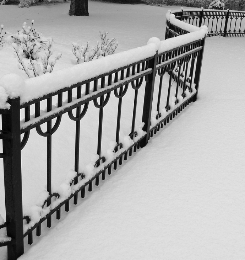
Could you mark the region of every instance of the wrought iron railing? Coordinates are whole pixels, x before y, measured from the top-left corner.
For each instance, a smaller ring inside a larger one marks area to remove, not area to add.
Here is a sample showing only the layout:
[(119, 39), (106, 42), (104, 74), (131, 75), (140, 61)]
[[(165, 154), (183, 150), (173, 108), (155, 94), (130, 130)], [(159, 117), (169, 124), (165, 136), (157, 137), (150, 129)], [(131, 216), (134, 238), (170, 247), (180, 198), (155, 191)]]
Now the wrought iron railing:
[(205, 24), (208, 28), (208, 37), (217, 36), (232, 37), (245, 36), (245, 12), (240, 11), (226, 10), (207, 10), (203, 9), (195, 10), (196, 9), (190, 10), (182, 10), (180, 11), (173, 12), (176, 18), (189, 24), (199, 27)]
[[(0, 137), (3, 142), (3, 151), (2, 156), (4, 164), (4, 179), (6, 203), (6, 223), (0, 227), (7, 229), (7, 235), (13, 240), (0, 242), (0, 246), (8, 245), (8, 259), (17, 259), (24, 251), (23, 237), (27, 237), (29, 245), (33, 243), (33, 232), (39, 237), (42, 232), (42, 223), (46, 222), (47, 227), (52, 227), (52, 215), (55, 215), (56, 219), (60, 219), (62, 212), (62, 206), (67, 213), (71, 203), (77, 204), (79, 197), (84, 198), (88, 192), (93, 191), (93, 185), (98, 186), (102, 180), (126, 160), (135, 152), (147, 145), (149, 139), (169, 122), (189, 104), (197, 100), (205, 39), (205, 34), (196, 40), (190, 40), (183, 44), (179, 44), (175, 47), (168, 48), (165, 43), (175, 43), (175, 39), (169, 39), (160, 43), (158, 50), (155, 54), (127, 65), (116, 68), (107, 72), (66, 87), (61, 88), (54, 92), (46, 94), (28, 101), (23, 102), (20, 97), (9, 99), (10, 109), (1, 109), (2, 121), (2, 129)], [(46, 139), (46, 160), (47, 190), (49, 195), (42, 205), (40, 210), (43, 210), (39, 220), (34, 223), (30, 215), (23, 216), (22, 200), (21, 151), (28, 143), (30, 132), (35, 129), (38, 134)], [(67, 115), (71, 120), (75, 121), (74, 170), (77, 174), (68, 182), (73, 191), (66, 197), (62, 197), (60, 193), (52, 191), (52, 139), (62, 120), (63, 115)], [(96, 151), (98, 158), (94, 163), (95, 174), (88, 178), (85, 173), (79, 170), (81, 146), (79, 146), (81, 122), (92, 104), (98, 109), (99, 121), (96, 137), (97, 141)], [(112, 151), (114, 155), (110, 161), (105, 157), (102, 151), (103, 121), (105, 109), (112, 98), (117, 99), (117, 111), (115, 132), (113, 140), (115, 145)], [(135, 95), (132, 108), (131, 128), (127, 134), (131, 143), (126, 147), (120, 140), (122, 102), (130, 87)], [(175, 25), (168, 21), (167, 26), (167, 38), (187, 33), (184, 29)], [(144, 128), (137, 132), (136, 111), (142, 111), (141, 116)], [(144, 93), (142, 103), (139, 99), (140, 89)], [(42, 124), (46, 124), (46, 131), (43, 130)], [(41, 111), (44, 104), (46, 111)], [(24, 115), (21, 121), (21, 114)]]

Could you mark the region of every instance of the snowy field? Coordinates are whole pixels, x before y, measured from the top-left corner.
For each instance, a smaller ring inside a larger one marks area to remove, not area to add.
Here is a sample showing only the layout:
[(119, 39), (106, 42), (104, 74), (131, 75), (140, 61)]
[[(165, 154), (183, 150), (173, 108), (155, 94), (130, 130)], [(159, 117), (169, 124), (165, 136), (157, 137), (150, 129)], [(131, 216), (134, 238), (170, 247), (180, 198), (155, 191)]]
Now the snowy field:
[[(109, 178), (44, 236), (35, 243), (20, 260), (87, 259), (91, 260), (104, 259), (165, 259), (170, 260), (193, 259), (245, 259), (244, 245), (245, 241), (245, 174), (245, 163), (244, 159), (245, 145), (244, 137), (245, 121), (243, 117), (245, 93), (244, 86), (245, 79), (244, 68), (245, 53), (244, 38), (228, 38), (217, 37), (207, 39), (198, 101), (189, 107), (150, 141), (147, 147), (140, 151)], [(53, 36), (56, 50), (63, 53), (63, 57), (57, 64), (57, 69), (73, 66), (74, 62), (71, 51), (71, 41), (96, 41), (99, 30), (106, 30), (119, 41), (118, 52), (144, 45), (152, 35), (164, 39), (166, 11), (172, 7), (165, 8), (140, 5), (123, 5), (89, 2), (90, 17), (68, 17), (69, 4), (65, 3), (54, 5), (32, 7), (28, 9), (19, 9), (14, 6), (2, 6), (0, 10), (1, 23), (12, 33), (18, 29), (24, 21), (35, 20), (35, 27), (46, 36)], [(32, 134), (29, 142), (33, 142), (23, 150), (24, 206), (34, 205), (46, 177), (35, 176), (36, 180), (30, 178), (30, 172), (41, 167), (45, 170), (41, 158), (39, 164), (34, 160), (38, 153), (34, 147), (45, 150), (42, 138)], [(12, 71), (24, 77), (17, 67), (10, 46), (0, 51), (0, 77)], [(58, 185), (67, 170), (73, 166), (71, 160), (66, 161), (57, 157), (56, 171), (61, 174), (55, 179)], [(73, 130), (63, 139), (59, 139), (56, 144), (60, 150), (73, 145)], [(0, 214), (4, 216), (4, 199), (3, 186), (0, 186)], [(0, 248), (0, 260), (6, 260), (6, 248)], [(97, 124), (88, 120), (87, 124), (92, 130)], [(63, 123), (63, 131), (71, 127)], [(89, 140), (83, 143), (84, 147), (90, 146)], [(3, 174), (0, 174), (0, 183), (3, 183)], [(104, 145), (109, 140), (105, 135)], [(105, 133), (109, 133), (110, 129), (106, 127)], [(125, 119), (129, 115), (125, 111)], [(61, 155), (68, 159), (69, 155)]]

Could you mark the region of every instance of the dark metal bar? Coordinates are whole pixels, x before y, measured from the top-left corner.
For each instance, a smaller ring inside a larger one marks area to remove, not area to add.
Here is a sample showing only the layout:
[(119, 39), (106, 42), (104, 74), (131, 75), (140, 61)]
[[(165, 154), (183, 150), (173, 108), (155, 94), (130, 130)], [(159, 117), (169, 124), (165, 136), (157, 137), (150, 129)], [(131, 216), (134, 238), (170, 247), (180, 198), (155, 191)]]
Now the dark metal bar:
[(177, 82), (176, 89), (175, 98), (176, 96), (175, 104), (178, 104), (179, 103), (178, 96), (178, 91), (180, 83), (180, 76), (181, 66), (181, 62), (179, 62), (178, 65), (178, 73)]
[(59, 93), (58, 96), (58, 107), (61, 107), (63, 102), (62, 100), (63, 96), (63, 93)]
[(138, 89), (135, 89), (134, 103), (133, 114), (132, 120), (131, 131), (131, 137), (133, 140), (134, 136), (135, 125), (136, 115), (137, 103), (138, 93)]
[(30, 119), (30, 106), (27, 106), (25, 109), (25, 122), (29, 121)]
[(172, 71), (170, 72), (169, 83), (168, 89), (167, 100), (165, 108), (167, 112), (168, 111), (170, 110), (169, 100), (170, 98), (170, 94), (172, 83)]
[(203, 58), (205, 43), (206, 36), (202, 41), (202, 45), (203, 47), (201, 51), (200, 51), (198, 56), (197, 59), (195, 75), (194, 83), (196, 84), (196, 93), (194, 97), (193, 96), (193, 101), (194, 103), (197, 99), (197, 98), (199, 87), (201, 72)]
[[(49, 120), (47, 123), (47, 134), (48, 132), (47, 139), (47, 190), (51, 196), (52, 192), (52, 188), (51, 190), (52, 182), (51, 174), (52, 170), (52, 137), (51, 133), (52, 125), (52, 120)], [(47, 99), (47, 111), (51, 111), (52, 109), (52, 97), (51, 97)], [(47, 220), (47, 225), (50, 229), (51, 225), (51, 218), (50, 216)], [(51, 203), (51, 198), (47, 200), (47, 205), (48, 207)]]
[(163, 75), (160, 75), (160, 80), (159, 85), (158, 96), (157, 107), (158, 115), (160, 111), (159, 112), (160, 108), (160, 103), (161, 97), (162, 85)]
[(40, 236), (41, 234), (41, 223), (37, 226), (36, 231), (36, 236)]
[(153, 58), (149, 61), (149, 68), (153, 69), (152, 70), (152, 73), (148, 75), (148, 76), (145, 87), (144, 103), (143, 108), (142, 122), (144, 123), (143, 131), (144, 131), (147, 133), (145, 137), (140, 141), (140, 146), (143, 147), (147, 145), (149, 137), (150, 131), (149, 132), (150, 128), (151, 121), (150, 123), (151, 118), (152, 104), (154, 88), (156, 72), (156, 67), (158, 55), (158, 53), (157, 51)]
[[(78, 106), (76, 110), (76, 125), (75, 142), (75, 164), (74, 169), (75, 167), (75, 171), (78, 175), (79, 171), (79, 164), (80, 144), (80, 122), (79, 118), (81, 111), (81, 106)], [(78, 99), (81, 98), (81, 85), (77, 87), (77, 97)], [(77, 204), (78, 194), (75, 194), (74, 199), (74, 204)], [(78, 182), (78, 177), (75, 177), (74, 180), (74, 184), (77, 184)]]
[(188, 72), (189, 60), (190, 59), (186, 58), (185, 63), (186, 64), (185, 69), (185, 75), (184, 79), (183, 88), (182, 97), (185, 98), (186, 96), (185, 92), (186, 88), (187, 73)]
[(20, 145), (21, 141), (20, 130), (20, 98), (9, 100), (11, 107), (8, 113), (2, 115), (2, 128), (3, 132), (11, 135), (11, 138), (3, 138), (3, 152), (4, 156), (3, 160), (4, 170), (5, 199), (6, 214), (7, 232), (7, 236), (11, 237), (12, 243), (8, 245), (7, 252), (8, 250), (8, 260), (15, 260), (19, 257), (24, 253), (23, 230), (23, 221), (22, 198), (22, 188), (21, 165), (21, 149)]
[(35, 117), (39, 117), (40, 115), (40, 101), (37, 101), (35, 104)]
[(203, 12), (204, 14), (203, 7), (200, 13), (199, 23), (199, 27), (203, 26), (202, 25), (203, 17)]
[(227, 28), (229, 17), (230, 10), (228, 8), (225, 20), (224, 34), (224, 37), (228, 36), (227, 35)]
[[(119, 138), (120, 128), (121, 112), (122, 103), (122, 99), (120, 96), (118, 103), (118, 109), (117, 120), (116, 135), (116, 141), (118, 145), (119, 143)], [(122, 92), (122, 90), (123, 86), (122, 88), (121, 86), (119, 95), (121, 96)]]
[[(76, 121), (76, 125), (75, 142), (75, 172), (78, 173), (79, 173), (79, 163), (80, 145), (80, 120), (78, 120)], [(76, 110), (76, 116), (78, 119), (81, 112), (81, 106), (79, 106)], [(77, 193), (75, 197), (74, 195), (74, 204), (77, 204), (77, 197), (78, 199)], [(78, 177), (75, 177), (74, 182), (74, 184), (77, 184), (78, 182)]]
[[(103, 107), (99, 108), (99, 121), (98, 134), (98, 138), (97, 153), (99, 156), (100, 158), (101, 154), (101, 147), (102, 135), (102, 131), (103, 115)], [(102, 104), (104, 100), (103, 97), (104, 96), (100, 97), (100, 104)]]

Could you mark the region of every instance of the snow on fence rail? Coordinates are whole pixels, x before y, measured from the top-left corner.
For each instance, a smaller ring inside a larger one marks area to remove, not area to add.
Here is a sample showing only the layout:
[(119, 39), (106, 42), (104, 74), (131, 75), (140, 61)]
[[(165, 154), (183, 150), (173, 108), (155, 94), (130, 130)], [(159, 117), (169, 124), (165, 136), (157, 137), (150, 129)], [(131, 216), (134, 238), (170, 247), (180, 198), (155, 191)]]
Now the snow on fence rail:
[[(183, 10), (179, 11), (172, 12), (178, 20), (183, 21), (188, 24), (187, 26), (193, 25), (194, 26), (200, 27), (204, 25), (208, 26), (208, 32), (207, 37), (217, 36), (232, 37), (245, 36), (245, 12), (229, 10), (211, 10), (201, 9)], [(176, 21), (176, 19), (172, 18), (171, 24), (178, 27), (179, 21)], [(180, 26), (178, 30), (183, 30), (188, 31), (187, 27)]]
[[(6, 209), (6, 223), (0, 223), (0, 229), (6, 227), (8, 237), (4, 240), (0, 240), (0, 246), (8, 245), (8, 259), (16, 259), (24, 253), (24, 237), (27, 237), (29, 245), (33, 243), (33, 231), (40, 237), (42, 230), (42, 223), (46, 222), (47, 226), (51, 228), (52, 222), (51, 216), (55, 214), (56, 219), (60, 219), (63, 206), (65, 211), (69, 211), (71, 199), (77, 205), (78, 196), (84, 198), (88, 191), (93, 191), (93, 184), (98, 186), (103, 179), (126, 160), (139, 149), (147, 145), (149, 139), (185, 108), (189, 104), (197, 99), (204, 47), (207, 30), (206, 24), (212, 30), (207, 35), (240, 36), (245, 34), (242, 28), (244, 13), (240, 12), (203, 10), (179, 11), (167, 14), (166, 40), (162, 41), (156, 38), (151, 38), (146, 46), (109, 56), (102, 59), (79, 65), (67, 69), (24, 81), (15, 75), (8, 75), (0, 80), (0, 112), (2, 116), (2, 129), (0, 136), (3, 141), (3, 152), (0, 156), (4, 162)], [(23, 212), (22, 200), (21, 151), (27, 144), (31, 132), (35, 128), (38, 134), (46, 139), (47, 189), (41, 202), (37, 203), (29, 212)], [(70, 178), (60, 186), (59, 190), (52, 190), (52, 138), (59, 126), (65, 115), (75, 122), (74, 169), (70, 174)], [(90, 109), (92, 102), (98, 110), (99, 120), (96, 137), (97, 143), (96, 151), (97, 157), (85, 172), (80, 169), (81, 159), (79, 155), (81, 153), (80, 140), (81, 121)], [(106, 112), (106, 108), (113, 98), (117, 108), (116, 125), (114, 131), (113, 146), (105, 155), (102, 148), (103, 126), (103, 117)], [(121, 117), (122, 105), (130, 88), (134, 96), (130, 121), (130, 131), (122, 138), (120, 133), (123, 126)], [(234, 19), (241, 24), (237, 32), (237, 26), (231, 27), (234, 13)], [(135, 114), (141, 111), (141, 123), (137, 122)], [(141, 90), (143, 94), (141, 103), (139, 96)], [(46, 131), (43, 130), (42, 124), (46, 124)], [(230, 20), (226, 22), (225, 17), (229, 15)]]

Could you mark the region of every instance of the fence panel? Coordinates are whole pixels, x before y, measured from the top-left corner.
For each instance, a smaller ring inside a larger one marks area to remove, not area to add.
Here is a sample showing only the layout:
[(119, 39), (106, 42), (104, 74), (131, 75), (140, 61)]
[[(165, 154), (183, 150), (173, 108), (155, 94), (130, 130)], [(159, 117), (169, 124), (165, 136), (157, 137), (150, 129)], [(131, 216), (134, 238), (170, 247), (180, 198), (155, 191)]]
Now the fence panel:
[(189, 24), (199, 27), (205, 24), (208, 28), (208, 37), (216, 36), (220, 35), (225, 37), (229, 36), (236, 37), (245, 35), (245, 12), (229, 10), (206, 10), (202, 9), (198, 10), (183, 10), (181, 11), (172, 12), (175, 14), (176, 18)]
[[(77, 205), (79, 197), (83, 198), (97, 186), (135, 152), (146, 145), (149, 139), (161, 128), (168, 123), (190, 103), (196, 101), (200, 77), (205, 37), (204, 35), (196, 40), (190, 40), (186, 37), (186, 43), (179, 43), (175, 46), (168, 49), (164, 47), (167, 41), (172, 42), (173, 40), (162, 41), (157, 53), (124, 66), (120, 66), (111, 70), (71, 85), (23, 102), (18, 98), (8, 100), (11, 106), (10, 110), (1, 110), (3, 125), (1, 135), (3, 139), (3, 151), (6, 194), (6, 223), (0, 226), (7, 229), (8, 236), (12, 237), (12, 242), (1, 242), (0, 246), (8, 245), (8, 253), (9, 259), (16, 259), (24, 252), (23, 237), (26, 237), (29, 244), (33, 243), (34, 235), (38, 236), (42, 234), (44, 224), (48, 227), (52, 226), (53, 218), (60, 219), (63, 211), (69, 212), (71, 203)], [(24, 201), (31, 196), (36, 199), (27, 184), (23, 177), (27, 168), (33, 172), (32, 179), (36, 183), (32, 188), (34, 192), (38, 192), (38, 186), (46, 186), (46, 190), (35, 207), (28, 211), (22, 207), (22, 179), (24, 189), (29, 191), (27, 196), (24, 192)], [(190, 32), (185, 28), (167, 21), (166, 38), (176, 37)], [(60, 160), (64, 161), (72, 167), (67, 179), (61, 173)], [(34, 150), (31, 159), (26, 157), (28, 149)], [(194, 24), (200, 24), (202, 20), (195, 19)], [(36, 156), (42, 163), (36, 165)], [(179, 16), (185, 19), (182, 11)], [(36, 143), (31, 141), (38, 138)], [(46, 87), (44, 81), (41, 86)], [(70, 125), (69, 129), (63, 125)], [(23, 162), (21, 166), (21, 155)]]

